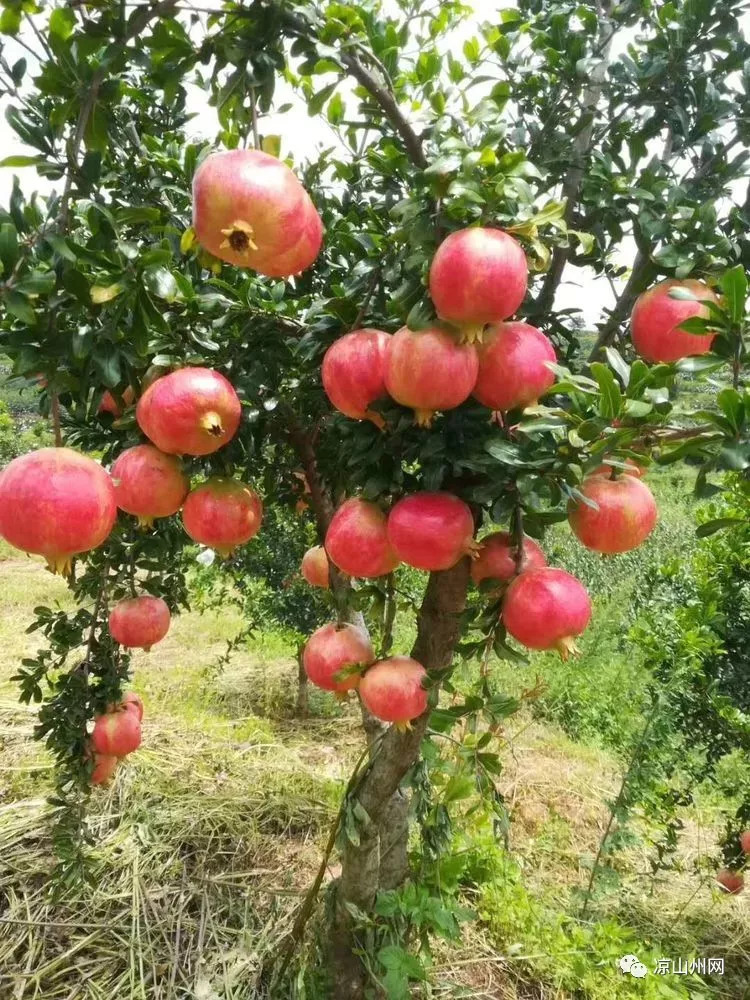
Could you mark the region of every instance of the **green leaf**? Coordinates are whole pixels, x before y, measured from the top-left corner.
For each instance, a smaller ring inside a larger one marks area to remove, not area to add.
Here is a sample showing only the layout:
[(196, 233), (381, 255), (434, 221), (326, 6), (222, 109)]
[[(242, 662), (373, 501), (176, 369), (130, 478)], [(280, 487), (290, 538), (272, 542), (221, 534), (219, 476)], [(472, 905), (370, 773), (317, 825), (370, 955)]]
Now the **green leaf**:
[(746, 522), (744, 518), (723, 517), (706, 522), (699, 526), (696, 532), (696, 536), (701, 538), (710, 536), (723, 529), (740, 525), (744, 525)]
[(620, 415), (622, 407), (622, 395), (619, 387), (610, 368), (599, 362), (593, 362), (590, 367), (591, 372), (598, 383), (601, 395), (599, 409), (599, 413), (604, 418), (610, 420)]
[(605, 347), (605, 353), (611, 368), (616, 372), (625, 388), (627, 388), (630, 376), (630, 367), (615, 348), (609, 347)]
[(476, 784), (473, 778), (467, 775), (462, 775), (458, 774), (451, 777), (447, 784), (443, 793), (443, 802), (447, 803), (468, 798), (476, 792)]
[(178, 291), (175, 279), (171, 272), (166, 268), (160, 265), (153, 265), (145, 269), (143, 275), (145, 284), (151, 293), (169, 302), (174, 301)]
[(12, 223), (3, 223), (0, 227), (0, 261), (3, 267), (3, 271), (7, 277), (13, 269), (18, 259), (19, 255), (18, 233), (15, 227)]
[(707, 319), (697, 317), (690, 317), (684, 320), (679, 324), (678, 329), (692, 335), (705, 336), (710, 333), (713, 326)]
[(20, 28), (22, 17), (22, 13), (20, 9), (6, 8), (0, 16), (0, 34), (4, 34), (13, 36), (17, 35)]
[(748, 289), (747, 275), (741, 263), (723, 274), (720, 284), (721, 290), (724, 296), (727, 311), (733, 323), (740, 323), (744, 320), (745, 312), (745, 305)]
[(43, 156), (17, 155), (12, 155), (0, 160), (0, 167), (25, 167), (34, 165), (45, 162)]
[(53, 10), (49, 20), (49, 28), (50, 34), (56, 36), (64, 41), (70, 37), (74, 30), (76, 21), (73, 11), (66, 7), (58, 7)]
[(744, 423), (745, 419), (745, 409), (742, 398), (737, 390), (730, 388), (724, 388), (717, 396), (717, 404), (729, 421), (733, 430), (738, 432)]
[(97, 304), (102, 304), (111, 301), (122, 293), (124, 286), (119, 283), (114, 283), (107, 286), (92, 286), (90, 293), (92, 303)]
[(71, 248), (67, 241), (62, 237), (58, 235), (45, 235), (45, 241), (53, 250), (57, 254), (61, 257), (71, 262), (75, 262), (77, 258), (75, 253)]
[(280, 158), (281, 146), (281, 136), (276, 134), (263, 136), (261, 144), (262, 150), (266, 153), (277, 158)]
[(335, 92), (328, 105), (327, 112), (327, 118), (330, 123), (336, 125), (342, 121), (344, 114), (344, 104), (340, 92)]
[(7, 312), (28, 326), (34, 325), (36, 316), (33, 308), (26, 297), (19, 292), (12, 290), (5, 292), (3, 300)]

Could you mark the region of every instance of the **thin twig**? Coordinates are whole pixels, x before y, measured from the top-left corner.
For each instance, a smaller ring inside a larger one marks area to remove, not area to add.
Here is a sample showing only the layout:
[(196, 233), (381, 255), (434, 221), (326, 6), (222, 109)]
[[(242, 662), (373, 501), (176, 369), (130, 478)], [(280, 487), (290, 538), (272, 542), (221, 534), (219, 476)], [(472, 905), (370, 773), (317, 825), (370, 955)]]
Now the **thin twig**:
[(380, 277), (380, 269), (376, 266), (373, 270), (365, 295), (358, 312), (349, 332), (359, 329), (364, 317)]
[(61, 424), (59, 399), (57, 394), (54, 390), (51, 394), (51, 415), (53, 428), (55, 447), (63, 447), (63, 442)]

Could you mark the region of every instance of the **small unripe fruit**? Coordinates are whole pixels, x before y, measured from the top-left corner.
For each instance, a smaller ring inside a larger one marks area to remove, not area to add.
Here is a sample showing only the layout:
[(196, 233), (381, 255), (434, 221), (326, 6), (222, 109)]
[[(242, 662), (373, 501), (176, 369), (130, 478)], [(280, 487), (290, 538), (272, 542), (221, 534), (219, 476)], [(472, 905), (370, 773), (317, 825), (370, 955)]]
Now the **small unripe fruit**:
[(394, 506), (388, 518), (387, 527), (388, 538), (398, 557), (409, 565), (422, 570), (433, 571), (450, 569), (466, 554), (476, 558), (478, 547), (473, 539), (474, 523), (470, 508), (462, 500), (447, 492), (432, 492), (424, 491), (405, 497)]
[(563, 570), (548, 567), (522, 573), (511, 582), (504, 598), (501, 617), (508, 633), (528, 648), (539, 650), (557, 649), (563, 661), (577, 652), (574, 640), (587, 628), (591, 614), (591, 602), (583, 585), (574, 577)]
[(315, 546), (306, 551), (301, 562), (301, 573), (304, 579), (312, 586), (328, 589), (329, 585), (329, 564), (324, 546)]
[(345, 668), (357, 665), (366, 665), (374, 661), (375, 655), (368, 636), (364, 630), (351, 624), (345, 624), (339, 627), (332, 622), (316, 630), (306, 643), (303, 655), (303, 665), (309, 679), (318, 686), (326, 690), (342, 693), (357, 687), (360, 681), (360, 673), (352, 673), (342, 679), (336, 679), (336, 675)]
[(658, 520), (658, 511), (654, 497), (647, 485), (635, 477), (625, 474), (614, 479), (603, 476), (592, 476), (584, 481), (580, 489), (583, 496), (597, 504), (597, 510), (582, 501), (569, 501), (568, 516), (571, 527), (578, 538), (587, 548), (606, 554), (614, 554), (629, 551), (643, 543), (653, 530)]
[(422, 684), (427, 675), (423, 665), (408, 656), (396, 656), (376, 663), (364, 674), (360, 682), (359, 692), (363, 704), (370, 713), (382, 721), (394, 723), (398, 728), (407, 729), (411, 721), (421, 715), (427, 709), (428, 695)]
[(98, 753), (123, 757), (139, 748), (141, 741), (141, 726), (136, 711), (123, 709), (115, 712), (109, 712), (96, 718), (91, 737), (91, 746)]

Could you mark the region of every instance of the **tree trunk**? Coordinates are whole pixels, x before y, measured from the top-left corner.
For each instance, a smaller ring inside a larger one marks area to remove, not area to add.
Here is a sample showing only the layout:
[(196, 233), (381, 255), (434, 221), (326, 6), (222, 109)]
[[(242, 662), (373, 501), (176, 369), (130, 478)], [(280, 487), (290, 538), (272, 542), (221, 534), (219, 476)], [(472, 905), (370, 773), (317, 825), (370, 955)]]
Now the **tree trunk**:
[[(359, 845), (347, 840), (342, 853), (342, 873), (336, 895), (331, 947), (332, 997), (336, 1000), (363, 1000), (366, 982), (364, 967), (356, 955), (356, 916), (351, 913), (351, 905), (367, 913), (371, 912), (379, 888), (390, 888), (402, 882), (406, 871), (406, 835), (408, 831), (408, 799), (399, 792), (400, 783), (417, 760), (430, 713), (430, 708), (405, 731), (390, 727), (375, 746), (371, 765), (356, 792), (355, 799), (367, 820), (359, 825)], [(450, 570), (431, 574), (417, 621), (418, 633), (411, 655), (429, 671), (442, 670), (450, 665), (460, 631), (460, 621), (465, 605), (469, 576), (469, 560), (465, 558)]]
[(296, 705), (296, 715), (301, 718), (307, 718), (309, 713), (309, 692), (307, 675), (303, 665), (303, 659), (304, 643), (299, 646), (297, 655), (298, 669), (298, 687)]

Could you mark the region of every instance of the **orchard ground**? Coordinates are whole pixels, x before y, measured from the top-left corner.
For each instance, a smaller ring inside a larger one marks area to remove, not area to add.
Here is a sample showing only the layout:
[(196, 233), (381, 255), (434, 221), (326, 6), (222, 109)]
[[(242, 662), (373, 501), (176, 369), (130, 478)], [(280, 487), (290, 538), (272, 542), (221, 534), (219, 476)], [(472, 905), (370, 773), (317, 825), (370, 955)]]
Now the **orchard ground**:
[[(136, 653), (133, 688), (145, 699), (144, 746), (121, 766), (111, 787), (94, 790), (90, 815), (96, 862), (94, 885), (63, 905), (48, 900), (46, 879), (54, 860), (46, 822), (52, 763), (32, 737), (35, 709), (19, 705), (11, 678), (21, 658), (37, 649), (37, 636), (24, 634), (31, 610), (38, 603), (69, 605), (67, 587), (34, 560), (2, 546), (0, 557), (0, 995), (14, 1000), (96, 998), (247, 1000), (265, 995), (259, 985), (263, 962), (274, 953), (316, 871), (348, 775), (362, 747), (356, 707), (312, 689), (310, 717), (294, 717), (297, 669), (292, 640), (275, 631), (258, 634), (219, 672), (215, 664), (242, 623), (232, 610), (185, 613), (151, 654)], [(750, 907), (745, 896), (722, 898), (713, 886), (721, 818), (730, 804), (714, 789), (702, 788), (697, 807), (687, 812), (675, 869), (651, 878), (648, 861), (648, 827), (641, 821), (598, 878), (585, 920), (579, 921), (582, 897), (625, 763), (596, 741), (602, 715), (625, 732), (640, 723), (637, 698), (647, 681), (625, 638), (645, 568), (686, 554), (694, 530), (689, 471), (665, 469), (649, 473), (663, 517), (654, 537), (636, 552), (607, 563), (607, 580), (579, 660), (563, 665), (554, 656), (535, 656), (527, 668), (494, 661), (490, 669), (496, 689), (516, 695), (546, 681), (547, 689), (511, 718), (502, 739), (503, 774), (497, 781), (512, 816), (505, 843), (482, 812), (468, 814), (455, 849), (462, 894), (475, 905), (481, 920), (466, 924), (461, 948), (438, 944), (432, 971), (436, 997), (493, 998), (750, 997)], [(602, 570), (602, 558), (584, 551), (562, 530), (550, 534), (544, 546), (555, 561), (593, 581)], [(654, 976), (657, 959), (725, 958), (723, 977)], [(298, 996), (323, 998), (322, 986), (307, 972), (312, 956), (301, 952)], [(615, 963), (624, 954), (636, 954), (650, 969), (644, 981), (621, 974)], [(409, 648), (408, 636), (398, 622), (396, 649)], [(335, 855), (326, 880), (336, 876)], [(580, 738), (571, 741), (558, 722)]]

